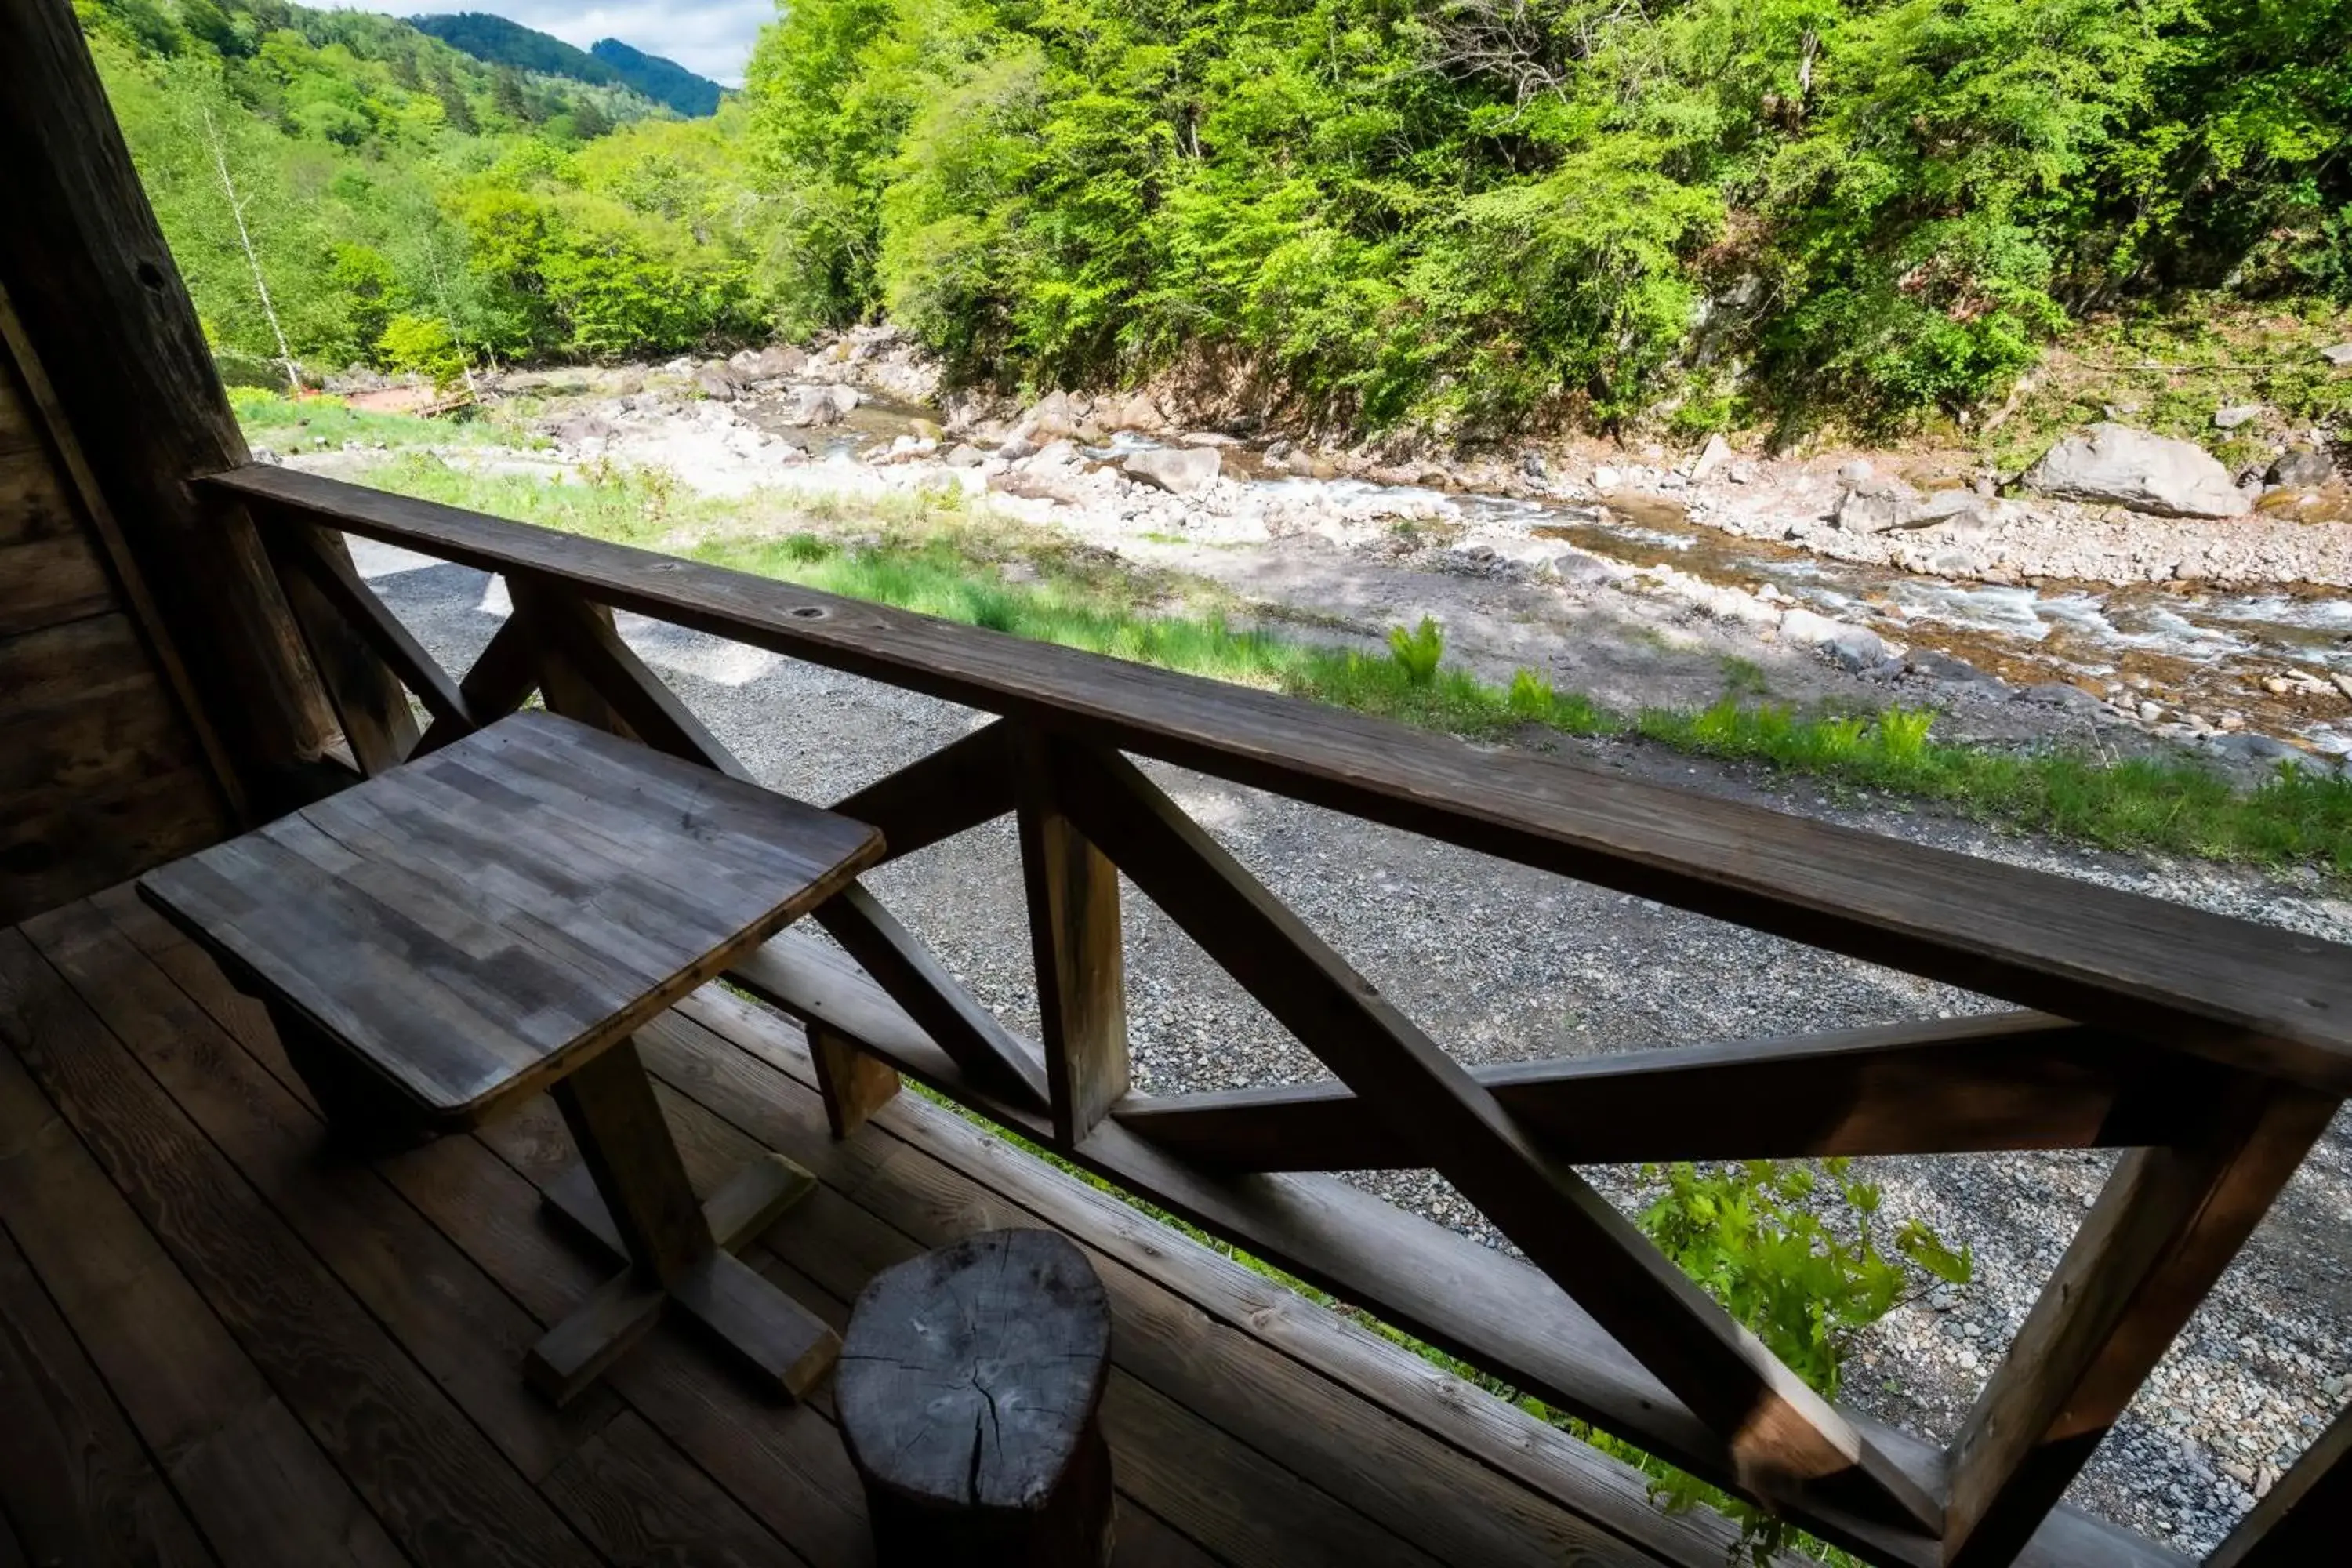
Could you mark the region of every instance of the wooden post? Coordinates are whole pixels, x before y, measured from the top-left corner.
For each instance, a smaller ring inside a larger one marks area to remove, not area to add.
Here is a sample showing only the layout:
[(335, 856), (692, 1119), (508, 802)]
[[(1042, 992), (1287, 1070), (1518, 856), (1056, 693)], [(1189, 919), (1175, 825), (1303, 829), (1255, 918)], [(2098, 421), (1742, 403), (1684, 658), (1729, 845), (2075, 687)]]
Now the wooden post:
[(1126, 1029), (1118, 875), (1111, 861), (1079, 831), (1061, 808), (1053, 741), (1031, 730), (1016, 741), (1018, 818), (1051, 1109), (1056, 1141), (1072, 1146), (1087, 1134), (1129, 1086), (1129, 1062)]
[(900, 1091), (900, 1080), (895, 1068), (859, 1049), (838, 1033), (820, 1024), (811, 1024), (806, 1028), (810, 1054), (833, 1137), (845, 1140), (868, 1120), (874, 1111)]
[(0, 226), (0, 279), (120, 531), (253, 810), (267, 816), (319, 792), (318, 764), (335, 726), (255, 529), (240, 509), (200, 505), (190, 481), (248, 460), (189, 299), (145, 196), (67, 0), (13, 0), (0, 7), (0, 164), (7, 170), (8, 213)]
[(2207, 1561), (2206, 1568), (2284, 1568), (2334, 1560), (2352, 1540), (2352, 1407), (2347, 1407)]

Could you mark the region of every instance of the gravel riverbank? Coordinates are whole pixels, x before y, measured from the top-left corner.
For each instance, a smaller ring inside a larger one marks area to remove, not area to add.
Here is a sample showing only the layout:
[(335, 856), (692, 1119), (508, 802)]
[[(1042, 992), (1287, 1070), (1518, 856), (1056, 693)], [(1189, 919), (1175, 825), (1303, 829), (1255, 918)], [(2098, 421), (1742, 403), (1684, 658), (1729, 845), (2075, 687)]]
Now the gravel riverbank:
[[(1181, 804), (1460, 1060), (1496, 1061), (1836, 1027), (1987, 1008), (1983, 998), (1191, 774), (1154, 769)], [(2352, 1205), (2352, 1129), (2341, 1117), (2074, 1489), (2077, 1502), (2195, 1553), (2210, 1548), (2338, 1408), (2352, 1360), (2352, 1285), (2343, 1237)], [(1977, 1258), (1977, 1283), (1897, 1310), (1861, 1345), (1845, 1396), (1937, 1437), (1948, 1436), (2074, 1229), (2106, 1166), (2105, 1156), (2058, 1154), (1869, 1161), (1891, 1215), (1918, 1215)], [(623, 633), (761, 779), (803, 798), (829, 801), (968, 731), (978, 716), (949, 705), (624, 616)], [(2158, 866), (2015, 840), (1878, 803), (1833, 805), (1810, 791), (1627, 742), (1592, 742), (1581, 753), (1596, 764), (2076, 876), (2340, 940), (2352, 940), (2352, 908), (2336, 891), (2206, 865)], [(1127, 911), (1137, 1087), (1164, 1092), (1315, 1079), (1321, 1069), (1139, 898)], [(886, 868), (872, 885), (984, 1000), (1019, 1028), (1035, 1026), (1016, 853), (1009, 824), (998, 823)], [(362, 546), (361, 568), (436, 657), (462, 670), (497, 626), (504, 595), (479, 574)], [(1407, 1174), (1373, 1184), (1442, 1223), (1486, 1237), (1481, 1219), (1434, 1179)], [(1593, 1173), (1621, 1203), (1639, 1196), (1633, 1172)]]

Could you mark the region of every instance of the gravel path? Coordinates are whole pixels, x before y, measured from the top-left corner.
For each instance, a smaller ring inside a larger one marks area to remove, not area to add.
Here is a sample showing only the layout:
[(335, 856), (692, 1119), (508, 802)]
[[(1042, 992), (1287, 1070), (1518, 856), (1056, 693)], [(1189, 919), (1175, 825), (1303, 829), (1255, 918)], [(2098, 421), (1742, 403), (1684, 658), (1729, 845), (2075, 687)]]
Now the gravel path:
[[(1180, 803), (1460, 1060), (1487, 1062), (1864, 1025), (1997, 1005), (1963, 992), (1156, 764), (1151, 770)], [(2077, 1503), (2197, 1554), (2210, 1549), (2338, 1409), (2352, 1361), (2352, 1284), (2343, 1237), (2352, 1196), (2352, 1123), (2341, 1116), (2074, 1489)], [(2109, 1163), (2104, 1154), (2060, 1153), (1858, 1161), (1886, 1189), (1886, 1214), (1926, 1218), (1948, 1242), (1974, 1248), (1978, 1283), (1896, 1310), (1862, 1344), (1844, 1394), (1857, 1405), (1939, 1438), (1949, 1437), (2078, 1224)], [(954, 738), (982, 721), (970, 710), (625, 616), (622, 632), (762, 780), (799, 796), (828, 802)], [(1581, 753), (1597, 764), (2349, 941), (2352, 906), (2330, 892), (2202, 865), (2159, 866), (2016, 840), (1874, 801), (1843, 801), (1627, 742), (1592, 742)], [(1126, 904), (1136, 1087), (1167, 1092), (1318, 1079), (1322, 1069), (1142, 899)], [(1017, 1028), (1035, 1027), (1015, 846), (1003, 821), (886, 867), (870, 883), (984, 1000)], [(354, 542), (363, 573), (446, 668), (462, 670), (497, 626), (505, 595), (482, 574)], [(1397, 1172), (1367, 1184), (1454, 1228), (1492, 1239), (1481, 1217), (1432, 1174)], [(1622, 1204), (1638, 1200), (1634, 1172), (1591, 1173)]]

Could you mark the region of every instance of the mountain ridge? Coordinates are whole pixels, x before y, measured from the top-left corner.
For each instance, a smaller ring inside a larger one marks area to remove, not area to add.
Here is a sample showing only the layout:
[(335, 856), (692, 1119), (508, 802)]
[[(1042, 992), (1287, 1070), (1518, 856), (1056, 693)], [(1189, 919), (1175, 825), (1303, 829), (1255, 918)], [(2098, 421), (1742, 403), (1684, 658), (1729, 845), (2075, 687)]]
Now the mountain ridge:
[(510, 19), (485, 12), (419, 15), (406, 19), (409, 25), (480, 60), (598, 85), (625, 87), (688, 118), (705, 118), (716, 112), (723, 92), (720, 85), (664, 57), (649, 54), (614, 37), (599, 39), (587, 51)]

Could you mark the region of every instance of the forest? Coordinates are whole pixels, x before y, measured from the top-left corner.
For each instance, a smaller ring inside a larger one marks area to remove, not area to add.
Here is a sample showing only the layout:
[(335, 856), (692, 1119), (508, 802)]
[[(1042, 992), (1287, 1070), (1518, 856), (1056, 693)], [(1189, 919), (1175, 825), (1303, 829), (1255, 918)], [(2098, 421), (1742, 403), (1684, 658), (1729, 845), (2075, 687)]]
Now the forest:
[(140, 166), (224, 362), (260, 374), (288, 359), (310, 372), (358, 363), (446, 377), (495, 362), (673, 354), (890, 317), (938, 351), (957, 378), (1028, 389), (1128, 383), (1188, 359), (1261, 380), (1329, 425), (1485, 433), (1536, 426), (1836, 418), (1885, 427), (1985, 405), (2084, 320), (2198, 295), (2298, 306), (2352, 300), (2352, 0), (789, 0), (716, 117), (685, 121), (629, 92), (483, 65), (392, 19), (255, 0), (76, 0)]

